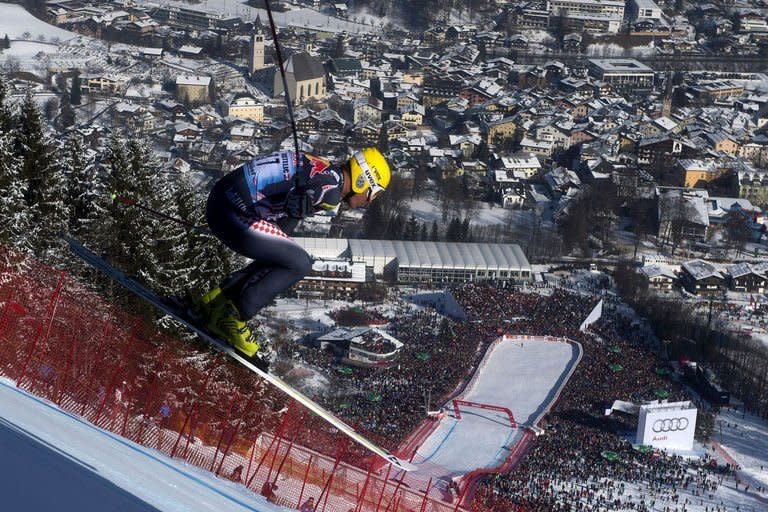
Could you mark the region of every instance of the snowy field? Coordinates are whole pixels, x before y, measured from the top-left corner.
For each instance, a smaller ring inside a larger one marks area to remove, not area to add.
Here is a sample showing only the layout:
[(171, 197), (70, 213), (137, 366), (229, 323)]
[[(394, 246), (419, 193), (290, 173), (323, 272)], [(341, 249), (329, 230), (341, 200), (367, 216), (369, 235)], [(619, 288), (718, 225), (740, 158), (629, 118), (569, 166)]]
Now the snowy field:
[[(58, 65), (62, 67), (82, 67), (99, 57), (92, 55), (77, 55), (76, 49), (62, 53), (62, 45), (82, 41), (84, 46), (90, 40), (79, 35), (56, 27), (37, 19), (19, 5), (0, 3), (0, 39), (8, 35), (11, 47), (0, 52), (0, 65), (10, 66), (19, 70), (32, 72), (44, 70), (47, 64)], [(46, 75), (42, 71), (41, 76)]]
[[(329, 16), (308, 8), (299, 8), (284, 12), (272, 12), (276, 24), (281, 27), (294, 26), (335, 33), (345, 31), (349, 33), (366, 33), (380, 31), (383, 26), (393, 20), (364, 13), (353, 15), (347, 20)], [(268, 23), (267, 12), (263, 9), (253, 8), (238, 0), (205, 0), (191, 8), (198, 10), (220, 13), (231, 16), (236, 16), (248, 21), (254, 21), (258, 16), (263, 23)], [(186, 2), (170, 0), (162, 3), (190, 8), (190, 4)], [(157, 4), (156, 0), (137, 0), (137, 4)]]
[(4, 3), (0, 3), (0, 38), (7, 35), (12, 42), (11, 50), (14, 49), (13, 41), (26, 39), (34, 41), (65, 41), (79, 36), (78, 35), (46, 23), (34, 17), (20, 5)]
[(264, 498), (246, 490), (244, 486), (220, 479), (201, 469), (174, 461), (161, 453), (139, 445), (102, 430), (44, 401), (16, 388), (10, 381), (0, 379), (0, 491), (4, 511), (100, 512), (104, 511), (145, 512), (208, 512), (215, 510), (233, 512), (280, 511), (285, 509), (271, 505)]
[[(765, 422), (756, 416), (731, 409), (723, 409), (715, 423), (715, 432), (713, 438), (740, 467), (739, 477), (753, 488), (759, 486), (768, 489), (768, 433)], [(768, 510), (768, 490), (760, 494), (765, 500), (765, 510)]]
[[(552, 341), (512, 339), (497, 342), (492, 346), (472, 381), (460, 398), (463, 400), (508, 408), (521, 426), (532, 426), (552, 403), (580, 356), (579, 345)], [(420, 446), (414, 461), (433, 472), (435, 466), (445, 468), (449, 477), (465, 474), (477, 468), (492, 468), (501, 465), (509, 455), (509, 448), (520, 440), (524, 430), (511, 427), (508, 415), (495, 411), (461, 407), (461, 419), (457, 421), (449, 404), (447, 414), (435, 430)]]

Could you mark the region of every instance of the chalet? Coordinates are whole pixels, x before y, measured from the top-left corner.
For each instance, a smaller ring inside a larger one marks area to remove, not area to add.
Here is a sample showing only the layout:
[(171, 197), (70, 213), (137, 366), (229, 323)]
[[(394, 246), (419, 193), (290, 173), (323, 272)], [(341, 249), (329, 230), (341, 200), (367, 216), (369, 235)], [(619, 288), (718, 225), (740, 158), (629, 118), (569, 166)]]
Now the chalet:
[(253, 138), (256, 132), (256, 130), (254, 126), (250, 124), (244, 123), (233, 125), (230, 131), (230, 140), (238, 142), (250, 142)]
[(738, 151), (738, 144), (730, 137), (720, 132), (714, 133), (707, 133), (703, 136), (715, 151), (722, 152), (733, 155)]
[(402, 122), (405, 126), (413, 128), (417, 128), (423, 125), (424, 115), (424, 108), (420, 105), (416, 105), (413, 109), (406, 111), (401, 112), (401, 118)]
[(675, 237), (695, 241), (702, 241), (706, 240), (710, 222), (707, 214), (706, 191), (690, 191), (672, 188), (661, 193), (658, 200), (658, 220), (659, 228), (658, 235), (660, 239), (669, 240)]
[(182, 45), (178, 50), (179, 56), (184, 58), (197, 59), (204, 57), (203, 48), (201, 47), (190, 45)]
[(575, 53), (579, 53), (582, 48), (582, 36), (577, 33), (570, 33), (563, 37), (562, 47), (564, 52)]
[(379, 139), (381, 126), (367, 122), (359, 123), (352, 127), (350, 135), (351, 135), (351, 139), (350, 143), (355, 146), (363, 147), (375, 145)]
[(521, 150), (532, 153), (540, 157), (547, 159), (551, 157), (554, 151), (554, 144), (551, 142), (534, 140), (526, 137), (521, 140), (520, 145)]
[(360, 98), (354, 102), (353, 109), (354, 109), (353, 120), (355, 124), (363, 122), (380, 123), (382, 119), (383, 108), (382, 101), (374, 97)]
[(362, 72), (362, 66), (360, 60), (353, 58), (337, 58), (329, 60), (325, 65), (326, 69), (332, 74), (345, 77), (359, 77)]
[(523, 180), (532, 178), (542, 169), (541, 165), (537, 157), (530, 153), (519, 153), (509, 156), (502, 156), (499, 160), (500, 166), (500, 170), (506, 174)]
[(642, 267), (641, 272), (642, 275), (645, 279), (650, 289), (662, 291), (671, 291), (674, 283), (677, 278), (673, 270), (660, 266), (652, 265)]
[(468, 135), (465, 134), (461, 135), (449, 135), (449, 145), (460, 150), (465, 158), (471, 158), (481, 143), (481, 139), (479, 135)]
[(337, 134), (343, 134), (346, 129), (347, 125), (346, 121), (334, 110), (329, 108), (326, 108), (316, 113), (317, 121), (317, 131), (322, 134), (334, 135)]
[(735, 291), (742, 292), (757, 293), (762, 294), (768, 290), (768, 276), (764, 273), (759, 272), (749, 263), (744, 262), (731, 265), (726, 268), (729, 288)]
[(680, 281), (683, 287), (691, 293), (699, 295), (716, 295), (721, 293), (725, 288), (725, 280), (723, 276), (711, 263), (699, 259), (686, 262), (682, 264)]

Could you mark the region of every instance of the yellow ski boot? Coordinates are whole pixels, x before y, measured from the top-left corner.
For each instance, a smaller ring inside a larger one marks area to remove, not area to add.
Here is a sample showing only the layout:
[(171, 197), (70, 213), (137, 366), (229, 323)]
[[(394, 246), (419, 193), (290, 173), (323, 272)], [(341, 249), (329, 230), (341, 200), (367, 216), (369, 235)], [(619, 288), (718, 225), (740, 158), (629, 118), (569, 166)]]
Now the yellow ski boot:
[(222, 305), (225, 298), (220, 287), (216, 287), (205, 294), (192, 300), (193, 306), (202, 318), (206, 319), (210, 318), (213, 310)]
[(239, 311), (233, 302), (225, 297), (219, 290), (219, 294), (208, 302), (208, 306), (210, 310), (205, 327), (212, 333), (221, 338), (247, 357), (250, 358), (258, 351), (259, 347), (253, 334), (245, 321), (241, 319)]

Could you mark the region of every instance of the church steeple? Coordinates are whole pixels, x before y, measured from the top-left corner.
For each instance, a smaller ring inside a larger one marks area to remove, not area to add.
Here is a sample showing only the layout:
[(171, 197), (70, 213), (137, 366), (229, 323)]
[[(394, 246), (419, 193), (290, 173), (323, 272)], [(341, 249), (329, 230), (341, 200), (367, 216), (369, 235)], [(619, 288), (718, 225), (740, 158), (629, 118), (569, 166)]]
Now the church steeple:
[(264, 36), (260, 29), (257, 29), (251, 36), (249, 48), (249, 54), (248, 65), (249, 73), (251, 74), (265, 67), (265, 49)]

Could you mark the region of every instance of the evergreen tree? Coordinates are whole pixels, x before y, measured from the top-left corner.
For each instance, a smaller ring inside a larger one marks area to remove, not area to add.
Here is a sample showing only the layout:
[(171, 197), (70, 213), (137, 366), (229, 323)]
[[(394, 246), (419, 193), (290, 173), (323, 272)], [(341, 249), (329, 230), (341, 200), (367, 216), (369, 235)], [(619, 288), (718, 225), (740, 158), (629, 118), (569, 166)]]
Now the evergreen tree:
[(55, 159), (50, 141), (43, 131), (42, 116), (29, 90), (21, 107), (16, 134), (15, 153), (22, 158), (21, 177), (26, 183), (25, 199), (28, 205), (32, 206), (40, 201), (41, 192), (45, 179), (50, 175)]
[(435, 220), (434, 220), (431, 227), (430, 233), (429, 240), (434, 242), (438, 241), (439, 237), (437, 221)]
[(76, 114), (72, 106), (70, 101), (70, 97), (68, 93), (64, 92), (62, 95), (61, 101), (59, 106), (60, 110), (59, 115), (59, 127), (65, 128), (69, 127), (75, 124), (76, 118)]
[(30, 254), (32, 249), (27, 236), (30, 226), (29, 214), (24, 197), (24, 183), (20, 178), (21, 160), (13, 153), (13, 143), (10, 133), (0, 133), (0, 216), (3, 220), (0, 224), (0, 243), (11, 245), (17, 249)]
[(6, 102), (7, 94), (7, 90), (4, 81), (0, 77), (0, 133), (10, 134), (16, 129), (16, 120), (12, 111)]
[(64, 201), (65, 179), (60, 167), (56, 165), (56, 156), (52, 141), (44, 131), (41, 114), (29, 90), (24, 100), (18, 120), (18, 128), (15, 133), (14, 152), (21, 162), (20, 179), (24, 188), (24, 197), (30, 217), (30, 230), (27, 235), (37, 256), (45, 256), (47, 252), (58, 244), (58, 235), (66, 226), (68, 219)]
[(79, 74), (75, 74), (72, 79), (70, 98), (71, 105), (81, 105), (81, 80)]
[(420, 233), (419, 240), (422, 241), (427, 241), (428, 239), (427, 228), (426, 223), (422, 223), (420, 229)]
[(36, 201), (30, 205), (30, 212), (33, 228), (30, 233), (33, 247), (36, 255), (52, 262), (58, 261), (61, 256), (59, 235), (66, 230), (69, 223), (69, 210), (65, 202), (67, 181), (61, 165), (50, 165), (36, 192)]
[[(172, 283), (178, 295), (186, 290), (193, 296), (197, 296), (212, 288), (234, 269), (232, 252), (208, 233), (193, 229), (185, 231), (183, 243), (179, 245), (181, 250), (178, 256), (178, 267), (181, 271), (179, 278)], [(175, 192), (174, 197), (178, 217), (191, 225), (200, 225), (204, 223), (204, 202), (185, 181), (181, 181)]]
[(372, 239), (382, 239), (386, 230), (386, 220), (382, 208), (381, 201), (377, 200), (370, 204), (366, 210), (363, 219), (363, 233), (365, 238)]
[[(101, 242), (112, 263), (131, 275), (136, 275), (144, 264), (134, 257), (136, 241), (135, 237), (140, 224), (144, 219), (139, 209), (126, 206), (116, 199), (107, 208), (107, 215), (99, 226), (100, 233), (93, 233)], [(143, 181), (140, 176), (132, 176), (129, 157), (125, 143), (115, 138), (111, 141), (104, 155), (105, 169), (107, 176), (107, 192), (116, 197), (125, 197), (132, 200), (141, 201), (143, 198), (138, 192)]]
[(3, 44), (2, 45), (4, 49), (10, 49), (10, 41), (7, 33), (6, 33), (3, 40)]
[(461, 223), (460, 237), (460, 241), (468, 242), (472, 240), (469, 232), (470, 225), (469, 221), (469, 217), (465, 217), (465, 218)]
[(412, 213), (405, 226), (403, 233), (403, 240), (416, 240), (418, 233), (418, 223), (414, 215)]
[(81, 139), (74, 136), (66, 145), (63, 151), (62, 166), (67, 179), (66, 204), (69, 210), (69, 218), (68, 231), (73, 234), (87, 233), (89, 227), (94, 220), (98, 218), (96, 203), (99, 192), (98, 188), (99, 184), (92, 168), (84, 158), (84, 151)]
[(455, 242), (460, 241), (461, 237), (461, 222), (457, 217), (453, 217), (449, 223), (446, 234), (446, 240), (450, 242)]

